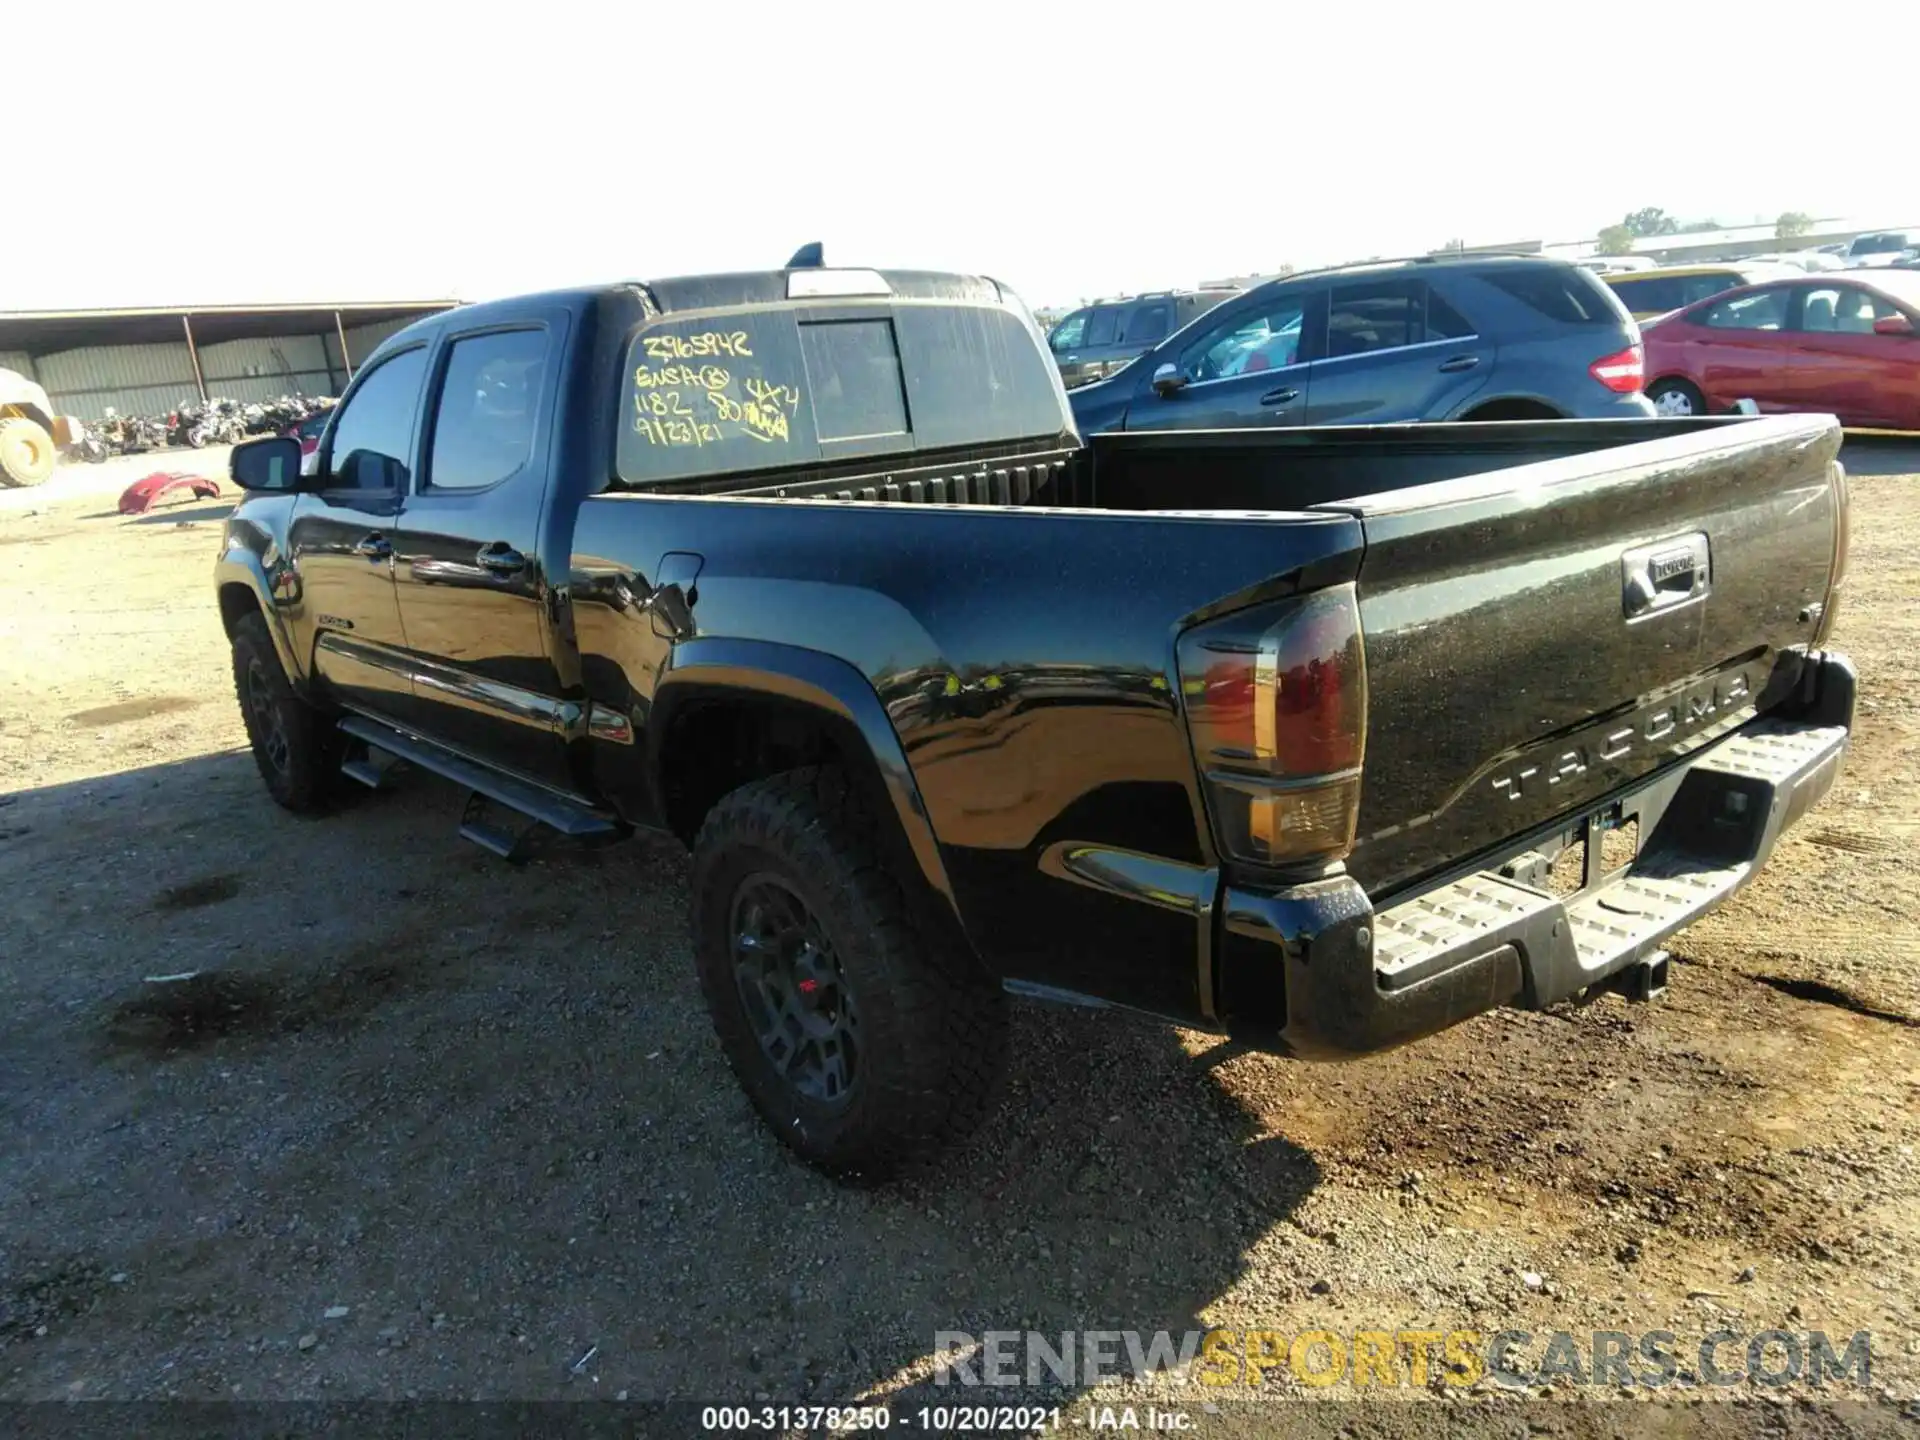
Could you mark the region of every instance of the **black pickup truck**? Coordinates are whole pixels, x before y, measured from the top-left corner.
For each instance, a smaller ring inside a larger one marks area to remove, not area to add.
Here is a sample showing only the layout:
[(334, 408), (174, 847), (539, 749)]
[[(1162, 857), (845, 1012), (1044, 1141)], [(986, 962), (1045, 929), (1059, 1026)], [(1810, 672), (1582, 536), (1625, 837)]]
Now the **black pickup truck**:
[(523, 840), (502, 817), (595, 841), (650, 827), (691, 846), (694, 956), (726, 1055), (775, 1134), (829, 1172), (880, 1177), (986, 1114), (1004, 1055), (1006, 992), (1133, 1008), (1303, 1058), (1348, 1056), (1408, 1041), (1499, 1005), (1544, 1007), (1611, 986), (1645, 998), (1664, 986), (1667, 937), (1743, 884), (1838, 774), (1854, 711), (1854, 669), (1825, 647), (1846, 565), (1846, 486), (1831, 417), (1537, 422), (1076, 436), (1063, 388), (1026, 307), (993, 279), (796, 265), (783, 270), (611, 285), (470, 306), (415, 323), (368, 357), (304, 469), (296, 441), (269, 437), (237, 448), (231, 474), (248, 493), (227, 524), (216, 584), (248, 731), (268, 790), (290, 810), (322, 809), (343, 777), (379, 787), (410, 765), (471, 791), (463, 834), (511, 857)]

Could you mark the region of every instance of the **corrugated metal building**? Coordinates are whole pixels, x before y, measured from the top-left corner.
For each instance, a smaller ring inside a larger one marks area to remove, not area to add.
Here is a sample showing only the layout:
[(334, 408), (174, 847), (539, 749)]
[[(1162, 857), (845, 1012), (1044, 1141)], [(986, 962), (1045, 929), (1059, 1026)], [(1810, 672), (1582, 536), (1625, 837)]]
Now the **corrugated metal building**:
[(383, 340), (418, 318), (454, 307), (453, 300), (275, 306), (242, 306), (104, 311), (0, 312), (0, 367), (26, 374), (46, 389), (56, 412), (96, 421), (110, 408), (123, 416), (161, 414), (208, 396), (264, 402), (282, 395), (338, 396), (355, 368)]

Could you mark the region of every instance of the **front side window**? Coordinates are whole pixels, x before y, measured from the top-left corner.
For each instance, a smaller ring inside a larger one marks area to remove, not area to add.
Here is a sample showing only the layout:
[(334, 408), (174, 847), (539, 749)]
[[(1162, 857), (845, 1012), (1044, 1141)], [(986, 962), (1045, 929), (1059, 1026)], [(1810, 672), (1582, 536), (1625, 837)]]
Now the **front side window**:
[(1211, 330), (1198, 341), (1188, 363), (1189, 378), (1196, 383), (1286, 367), (1298, 362), (1305, 301), (1296, 295), (1241, 313)]
[(1736, 295), (1708, 307), (1700, 316), (1698, 323), (1709, 328), (1736, 330), (1759, 330), (1774, 331), (1783, 328), (1789, 292), (1783, 288), (1771, 288)]
[(547, 331), (536, 329), (482, 335), (456, 341), (451, 347), (434, 422), (432, 445), (428, 460), (428, 483), (435, 489), (481, 489), (507, 479), (523, 468), (531, 458), (547, 350)]
[(1049, 341), (1051, 349), (1057, 353), (1063, 353), (1082, 344), (1090, 311), (1082, 310), (1071, 314), (1058, 323), (1053, 331)]
[(407, 486), (421, 386), (427, 351), (418, 346), (381, 362), (376, 369), (364, 374), (353, 394), (339, 407), (333, 424), (328, 467), (330, 489), (401, 490)]
[(1325, 351), (1330, 359), (1404, 347), (1424, 339), (1424, 285), (1408, 281), (1384, 281), (1335, 288), (1332, 292)]
[(1805, 292), (1798, 329), (1818, 333), (1872, 334), (1874, 320), (1899, 314), (1898, 310), (1885, 300), (1861, 288), (1850, 286), (1822, 286)]

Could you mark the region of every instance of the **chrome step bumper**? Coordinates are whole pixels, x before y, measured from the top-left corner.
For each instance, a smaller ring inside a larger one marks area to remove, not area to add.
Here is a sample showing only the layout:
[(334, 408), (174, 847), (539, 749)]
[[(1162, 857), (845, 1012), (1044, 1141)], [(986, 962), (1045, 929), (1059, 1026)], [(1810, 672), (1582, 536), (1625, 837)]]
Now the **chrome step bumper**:
[[(1374, 930), (1374, 968), (1380, 989), (1397, 992), (1430, 980), (1456, 965), (1472, 964), (1500, 945), (1518, 945), (1533, 977), (1527, 1004), (1553, 1004), (1606, 979), (1654, 950), (1692, 919), (1717, 905), (1752, 877), (1779, 833), (1832, 786), (1849, 733), (1841, 726), (1798, 727), (1786, 722), (1760, 721), (1704, 753), (1682, 775), (1723, 782), (1694, 786), (1685, 804), (1707, 804), (1708, 847), (1692, 834), (1677, 844), (1650, 843), (1619, 877), (1567, 900), (1494, 872), (1480, 872), (1376, 914)], [(1774, 804), (1786, 807), (1772, 836), (1752, 835)], [(1766, 805), (1754, 785), (1775, 792)]]
[(1563, 898), (1515, 876), (1539, 873), (1538, 856), (1511, 857), (1375, 912), (1352, 879), (1327, 880), (1273, 894), (1231, 887), (1224, 894), (1220, 949), (1222, 1013), (1230, 1033), (1289, 1054), (1339, 1056), (1387, 1048), (1504, 1004), (1540, 1009), (1657, 961), (1669, 937), (1751, 880), (1783, 834), (1832, 788), (1844, 757), (1852, 715), (1853, 671), (1843, 657), (1828, 656), (1829, 692), (1845, 700), (1801, 719), (1759, 719), (1606, 807), (1610, 819), (1637, 818), (1641, 852), (1617, 873), (1603, 877), (1594, 867), (1591, 887)]

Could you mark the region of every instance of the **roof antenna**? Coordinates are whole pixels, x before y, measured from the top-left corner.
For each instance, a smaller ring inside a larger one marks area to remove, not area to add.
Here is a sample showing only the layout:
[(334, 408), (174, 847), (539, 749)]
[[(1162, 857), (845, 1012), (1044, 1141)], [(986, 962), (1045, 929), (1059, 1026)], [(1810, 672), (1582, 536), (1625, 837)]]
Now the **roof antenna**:
[(821, 241), (807, 242), (796, 251), (787, 263), (786, 269), (824, 268), (823, 247)]

